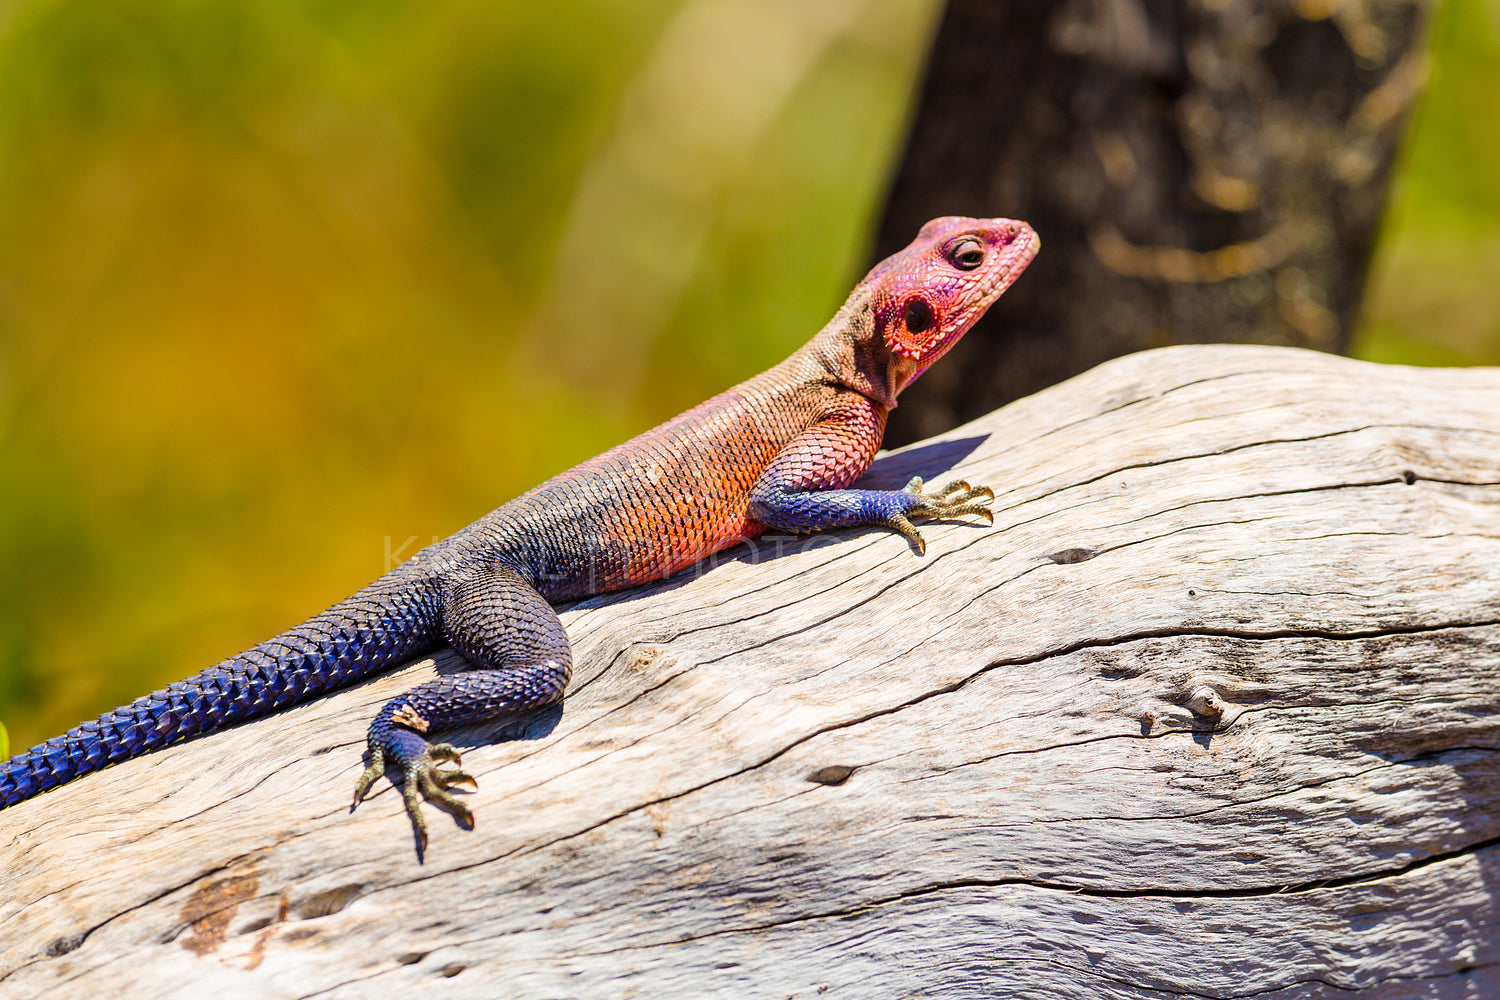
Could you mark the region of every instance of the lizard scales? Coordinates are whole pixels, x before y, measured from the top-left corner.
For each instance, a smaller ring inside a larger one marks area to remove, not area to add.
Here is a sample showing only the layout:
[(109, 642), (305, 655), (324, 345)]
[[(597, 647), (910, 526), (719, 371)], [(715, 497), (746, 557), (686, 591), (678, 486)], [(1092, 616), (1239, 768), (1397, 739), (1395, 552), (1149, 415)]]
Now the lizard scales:
[(404, 801), (422, 851), (427, 837), (419, 803), (423, 797), (472, 825), (472, 813), (449, 789), (475, 783), (456, 767), (459, 753), (446, 744), (429, 744), (425, 733), (560, 701), (571, 673), (570, 645), (552, 604), (656, 580), (768, 529), (803, 532), (867, 525), (893, 527), (921, 551), (926, 547), (910, 519), (989, 515), (990, 489), (958, 482), (924, 493), (920, 479), (894, 492), (848, 489), (878, 451), (888, 412), (900, 391), (953, 345), (1029, 264), (1040, 243), (1030, 226), (1013, 220), (946, 217), (928, 222), (911, 245), (875, 266), (825, 327), (785, 362), (546, 482), (420, 553), (334, 607), (236, 656), (33, 747), (0, 766), (0, 809), (118, 761), (286, 707), (451, 643), (473, 669), (429, 680), (384, 705), (368, 733), (369, 764), (356, 786), (355, 805), (390, 763), (402, 773)]

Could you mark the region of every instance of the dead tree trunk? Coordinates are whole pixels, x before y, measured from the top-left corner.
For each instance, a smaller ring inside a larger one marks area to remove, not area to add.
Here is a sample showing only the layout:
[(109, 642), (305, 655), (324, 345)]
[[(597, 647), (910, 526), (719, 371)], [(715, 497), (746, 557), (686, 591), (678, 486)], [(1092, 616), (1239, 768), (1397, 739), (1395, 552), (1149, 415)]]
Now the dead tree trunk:
[(480, 782), (477, 830), (459, 830), (434, 811), (434, 843), (419, 866), (397, 796), (387, 787), (352, 816), (346, 811), (367, 720), (384, 700), (436, 669), (430, 660), (273, 717), (125, 763), (0, 813), (0, 993), (7, 997), (769, 997), (1475, 997), (1500, 995), (1500, 848), (1500, 370), (1400, 370), (1285, 348), (1181, 347), (1127, 357), (877, 463), (872, 482), (961, 475), (996, 487), (996, 525), (928, 526), (925, 558), (885, 531), (766, 541), (655, 587), (577, 605), (564, 614), (581, 669), (561, 715), (528, 721), (523, 737), (494, 743), (495, 730), (458, 733)]
[(1045, 249), (1026, 278), (955, 350), (956, 361), (937, 368), (908, 394), (891, 422), (891, 442), (914, 441), (1128, 352), (1185, 342), (1251, 342), (1343, 351), (1358, 302), (1402, 126), (1423, 78), (1419, 38), (1425, 4), (1411, 0), (1031, 0), (951, 0), (933, 47), (913, 128), (882, 222), (877, 250), (889, 254), (932, 216), (952, 214), (1025, 218), (1041, 232)]

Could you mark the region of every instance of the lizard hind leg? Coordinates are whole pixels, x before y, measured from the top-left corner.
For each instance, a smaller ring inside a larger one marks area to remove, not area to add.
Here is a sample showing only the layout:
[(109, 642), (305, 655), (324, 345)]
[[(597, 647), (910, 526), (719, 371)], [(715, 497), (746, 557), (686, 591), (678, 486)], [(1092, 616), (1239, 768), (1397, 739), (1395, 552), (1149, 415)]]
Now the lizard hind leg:
[(525, 711), (560, 701), (571, 674), (571, 654), (567, 636), (553, 608), (529, 583), (507, 568), (493, 565), (459, 568), (445, 578), (442, 610), (444, 634), (472, 669), (432, 679), (391, 700), (377, 714), (368, 732), (369, 765), (355, 786), (355, 807), (390, 763), (403, 773), (403, 800), (421, 852), (425, 850), (428, 831), (419, 806), (423, 798), (448, 811), (465, 825), (473, 826), (473, 812), (449, 789), (476, 786), (474, 778), (461, 770), (442, 768), (439, 764), (460, 764), (459, 752), (447, 743), (428, 744), (426, 733), (480, 721), (505, 712)]

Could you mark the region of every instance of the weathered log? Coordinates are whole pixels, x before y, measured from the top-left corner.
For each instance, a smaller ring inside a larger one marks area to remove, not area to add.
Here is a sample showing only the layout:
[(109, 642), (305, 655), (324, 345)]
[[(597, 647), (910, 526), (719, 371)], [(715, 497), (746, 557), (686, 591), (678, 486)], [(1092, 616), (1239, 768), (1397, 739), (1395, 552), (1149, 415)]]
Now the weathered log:
[(581, 668), (562, 712), (458, 736), (480, 781), (477, 830), (463, 831), (433, 811), (433, 845), (420, 865), (397, 796), (387, 787), (350, 816), (365, 723), (382, 701), (444, 665), (428, 660), (282, 714), (125, 763), (0, 813), (0, 993), (6, 996), (421, 997), (1240, 997), (1500, 996), (1500, 912), (1491, 883), (1500, 872), (1500, 371), (1387, 368), (1287, 348), (1180, 347), (1123, 358), (876, 464), (872, 481), (963, 476), (996, 486), (996, 525), (928, 526), (926, 557), (881, 530), (765, 541), (650, 589), (581, 603), (564, 614)]

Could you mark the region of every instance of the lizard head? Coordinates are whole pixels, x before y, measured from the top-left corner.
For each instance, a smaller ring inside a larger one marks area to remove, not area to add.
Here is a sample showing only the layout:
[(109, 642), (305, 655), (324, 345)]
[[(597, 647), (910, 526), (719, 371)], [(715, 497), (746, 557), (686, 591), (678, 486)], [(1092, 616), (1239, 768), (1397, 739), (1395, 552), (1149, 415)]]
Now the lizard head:
[(858, 387), (891, 406), (897, 394), (949, 350), (1026, 268), (1039, 249), (1040, 239), (1027, 223), (1014, 220), (941, 217), (926, 223), (910, 245), (878, 264), (860, 285), (872, 324), (860, 364), (869, 386)]

